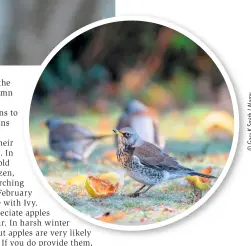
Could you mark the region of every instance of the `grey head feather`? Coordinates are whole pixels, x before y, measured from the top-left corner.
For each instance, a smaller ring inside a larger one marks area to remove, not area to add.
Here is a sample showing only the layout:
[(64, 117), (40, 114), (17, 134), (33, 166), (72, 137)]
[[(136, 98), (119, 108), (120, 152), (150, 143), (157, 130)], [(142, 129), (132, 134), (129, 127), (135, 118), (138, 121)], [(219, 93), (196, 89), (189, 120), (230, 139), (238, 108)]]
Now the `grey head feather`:
[(53, 117), (55, 118), (50, 118), (46, 121), (46, 125), (50, 131), (51, 130), (56, 128), (60, 125), (65, 123), (64, 122), (61, 118), (57, 117)]
[(144, 143), (144, 142), (145, 141), (140, 138), (135, 130), (129, 127), (124, 127), (126, 128), (123, 128), (119, 130), (123, 135), (123, 143), (128, 146), (134, 148), (140, 146)]
[(125, 106), (124, 111), (127, 115), (138, 113), (146, 110), (147, 107), (141, 102), (137, 100), (133, 100), (129, 101)]

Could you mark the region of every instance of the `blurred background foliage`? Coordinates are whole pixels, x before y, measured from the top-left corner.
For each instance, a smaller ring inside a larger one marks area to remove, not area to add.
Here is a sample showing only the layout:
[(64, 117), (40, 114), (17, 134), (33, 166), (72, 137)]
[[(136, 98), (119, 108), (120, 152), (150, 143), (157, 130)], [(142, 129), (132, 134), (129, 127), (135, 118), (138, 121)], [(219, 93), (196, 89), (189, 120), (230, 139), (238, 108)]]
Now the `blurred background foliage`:
[[(135, 21), (128, 21), (108, 24), (86, 32), (71, 41), (52, 59), (43, 73), (37, 86), (34, 96), (34, 101), (45, 102), (51, 97), (51, 103), (58, 101), (63, 107), (71, 100), (72, 107), (69, 107), (69, 112), (63, 113), (73, 115), (78, 113), (77, 106), (89, 108), (104, 112), (112, 108), (117, 102), (124, 104), (128, 99), (135, 97), (147, 104), (153, 106), (159, 110), (167, 110), (175, 108), (190, 106), (195, 103), (205, 103), (214, 104), (231, 112), (232, 106), (228, 90), (223, 77), (209, 56), (197, 45), (193, 41), (181, 34), (166, 27), (150, 23)], [(57, 113), (57, 108), (52, 107)]]
[[(156, 24), (138, 21), (124, 21), (109, 24), (92, 29), (80, 35), (71, 41), (54, 56), (42, 74), (36, 87), (31, 108), (31, 113), (33, 121), (51, 116), (59, 115), (68, 121), (80, 123), (98, 133), (110, 132), (116, 123), (125, 103), (132, 98), (136, 98), (151, 108), (159, 120), (161, 135), (166, 139), (176, 139), (189, 141), (193, 139), (209, 139), (215, 130), (222, 127), (224, 134), (216, 132), (218, 136), (226, 135), (232, 139), (233, 129), (232, 102), (227, 86), (222, 75), (210, 57), (194, 42), (180, 33), (168, 28)], [(210, 119), (205, 118), (211, 113)]]

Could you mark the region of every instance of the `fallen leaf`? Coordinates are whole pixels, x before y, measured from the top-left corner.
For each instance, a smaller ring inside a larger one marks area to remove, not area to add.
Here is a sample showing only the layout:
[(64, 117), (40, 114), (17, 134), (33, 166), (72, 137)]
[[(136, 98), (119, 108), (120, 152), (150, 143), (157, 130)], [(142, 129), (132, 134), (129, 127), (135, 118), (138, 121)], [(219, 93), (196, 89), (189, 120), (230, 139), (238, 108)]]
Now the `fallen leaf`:
[(120, 175), (118, 173), (114, 172), (107, 172), (109, 173), (104, 173), (97, 176), (98, 178), (102, 180), (111, 182), (112, 185), (117, 185), (115, 184), (119, 183), (120, 179)]
[(43, 161), (45, 162), (52, 163), (57, 161), (57, 158), (53, 156), (47, 155), (43, 155), (38, 151), (40, 150), (34, 149), (33, 151), (35, 158), (37, 162)]
[(86, 176), (82, 175), (78, 175), (73, 177), (72, 177), (67, 180), (66, 183), (68, 185), (85, 185), (87, 178)]
[(128, 214), (124, 213), (125, 212), (117, 212), (113, 213), (107, 212), (109, 213), (106, 213), (97, 219), (99, 219), (101, 221), (108, 223), (112, 223), (116, 222), (116, 221), (121, 219)]
[[(211, 187), (206, 183), (210, 183), (210, 179), (208, 178), (201, 177), (197, 176), (189, 176), (185, 178), (187, 179), (187, 181), (193, 186), (201, 190), (209, 190)], [(211, 167), (207, 167), (202, 170), (199, 172), (205, 174), (210, 175), (212, 171), (212, 169)]]
[(198, 176), (190, 176), (186, 177), (186, 178), (191, 185), (201, 190), (209, 190), (211, 188), (207, 183), (203, 183)]
[(172, 210), (168, 208), (165, 208), (161, 211), (164, 212), (172, 212)]
[[(204, 169), (199, 172), (205, 174), (210, 175), (212, 171), (212, 168), (210, 167), (208, 167)], [(200, 181), (204, 183), (209, 183), (210, 181), (210, 179), (208, 178), (203, 177), (199, 177)]]
[(205, 116), (205, 117), (202, 121), (202, 125), (209, 133), (214, 134), (218, 132), (220, 130), (222, 130), (226, 132), (231, 136), (233, 136), (234, 130), (234, 119), (232, 115), (224, 111), (213, 111)]
[(114, 195), (117, 191), (119, 186), (119, 182), (114, 185), (108, 180), (98, 178), (100, 177), (89, 176), (87, 180), (86, 179), (86, 184), (85, 186), (88, 193), (91, 197), (96, 198), (103, 198), (108, 197)]

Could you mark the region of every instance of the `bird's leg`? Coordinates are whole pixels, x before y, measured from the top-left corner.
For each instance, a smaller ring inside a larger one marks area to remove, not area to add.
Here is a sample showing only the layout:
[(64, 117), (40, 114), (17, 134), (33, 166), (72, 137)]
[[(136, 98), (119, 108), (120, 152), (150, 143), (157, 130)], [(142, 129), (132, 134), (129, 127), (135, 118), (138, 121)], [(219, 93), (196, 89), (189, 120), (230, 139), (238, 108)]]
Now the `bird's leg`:
[(69, 163), (69, 160), (73, 158), (73, 154), (72, 151), (67, 151), (65, 154), (65, 156), (63, 156), (60, 158), (65, 160), (64, 167), (66, 169), (72, 169)]
[(140, 189), (139, 189), (134, 193), (140, 193), (141, 190), (146, 187), (146, 185), (142, 185), (144, 186), (140, 187)]
[(148, 188), (141, 192), (142, 194), (145, 193), (153, 187), (155, 185), (150, 185), (152, 186), (148, 186)]
[(139, 189), (132, 194), (128, 195), (131, 197), (135, 197), (139, 196), (141, 190), (146, 187), (146, 185), (142, 185), (144, 186), (140, 187), (140, 189)]
[(71, 167), (68, 161), (66, 161), (64, 166), (66, 170), (67, 169), (71, 169)]
[(92, 143), (88, 146), (86, 148), (83, 154), (83, 157), (84, 163), (88, 164), (88, 159), (91, 154), (94, 150), (97, 144), (98, 143), (94, 142)]

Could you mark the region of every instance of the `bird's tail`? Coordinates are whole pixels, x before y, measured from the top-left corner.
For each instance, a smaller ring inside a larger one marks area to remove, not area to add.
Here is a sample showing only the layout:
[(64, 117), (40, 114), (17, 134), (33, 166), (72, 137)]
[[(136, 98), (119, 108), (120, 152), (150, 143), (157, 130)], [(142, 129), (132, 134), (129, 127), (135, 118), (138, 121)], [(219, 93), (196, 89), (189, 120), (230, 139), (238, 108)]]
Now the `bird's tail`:
[(97, 135), (90, 136), (86, 136), (85, 139), (95, 140), (99, 140), (110, 137), (114, 137), (114, 134), (109, 134), (105, 135), (101, 135), (95, 136)]
[(191, 173), (188, 174), (191, 176), (198, 176), (206, 178), (214, 179), (218, 178), (217, 177), (210, 175), (205, 174), (196, 172), (195, 171)]

